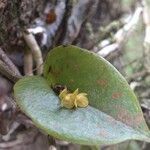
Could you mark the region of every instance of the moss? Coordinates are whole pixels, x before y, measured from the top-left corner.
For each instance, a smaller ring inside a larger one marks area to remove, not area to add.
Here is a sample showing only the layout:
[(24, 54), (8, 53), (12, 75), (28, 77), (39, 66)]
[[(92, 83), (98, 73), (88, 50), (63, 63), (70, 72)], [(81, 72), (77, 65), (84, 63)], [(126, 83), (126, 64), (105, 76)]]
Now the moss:
[(39, 14), (43, 9), (44, 5), (44, 1), (36, 0), (21, 0), (23, 1), (17, 0), (6, 0), (6, 1), (5, 5), (1, 8), (0, 9), (0, 46), (6, 46), (11, 47), (11, 44), (17, 44), (17, 38), (20, 38), (18, 33), (19, 33), (22, 27), (28, 26), (32, 23), (32, 19), (33, 21), (37, 16), (34, 14), (38, 12)]
[(17, 5), (19, 4), (19, 0), (13, 0), (11, 1), (7, 1), (7, 3), (3, 9), (1, 9), (0, 14), (1, 18), (0, 16), (0, 45), (4, 45), (5, 42), (6, 44), (9, 40), (9, 36), (11, 33), (9, 32), (12, 27), (17, 25), (18, 17), (18, 10)]

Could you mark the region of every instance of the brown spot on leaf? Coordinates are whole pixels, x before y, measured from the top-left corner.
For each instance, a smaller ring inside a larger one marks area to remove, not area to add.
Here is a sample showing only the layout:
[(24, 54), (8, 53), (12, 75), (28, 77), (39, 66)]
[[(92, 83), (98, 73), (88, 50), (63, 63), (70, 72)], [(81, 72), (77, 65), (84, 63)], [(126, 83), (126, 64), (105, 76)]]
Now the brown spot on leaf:
[(137, 128), (142, 122), (144, 122), (142, 114), (140, 112), (135, 115), (132, 114), (132, 112), (130, 112), (121, 106), (120, 106), (116, 108), (118, 111), (117, 116), (117, 120), (121, 121), (126, 124), (132, 127), (133, 127)]
[(108, 81), (104, 79), (101, 79), (96, 81), (98, 85), (103, 86), (103, 87), (107, 86), (108, 82)]
[(122, 93), (118, 92), (114, 92), (112, 95), (112, 98), (115, 99), (120, 99), (118, 98), (122, 97)]
[(133, 120), (135, 127), (139, 126), (143, 121), (144, 123), (144, 119), (142, 114), (140, 113), (136, 114), (138, 115), (133, 116)]
[(128, 110), (125, 109), (120, 106), (121, 107), (117, 107), (116, 110), (118, 110), (117, 117), (118, 120), (124, 122), (122, 123), (126, 123), (128, 125), (132, 126), (133, 124), (133, 120), (131, 115), (128, 111)]
[(114, 103), (113, 105), (112, 103), (112, 109), (115, 110), (116, 114), (112, 115), (113, 114), (109, 113), (110, 116), (113, 116), (113, 118), (109, 117), (111, 118), (107, 118), (107, 122), (111, 124), (112, 126), (117, 123), (115, 122), (118, 121), (119, 121), (129, 126), (134, 128), (138, 128), (142, 126), (141, 125), (144, 123), (144, 119), (143, 116), (141, 112), (137, 112), (131, 113), (133, 112), (125, 108), (121, 105), (118, 105)]

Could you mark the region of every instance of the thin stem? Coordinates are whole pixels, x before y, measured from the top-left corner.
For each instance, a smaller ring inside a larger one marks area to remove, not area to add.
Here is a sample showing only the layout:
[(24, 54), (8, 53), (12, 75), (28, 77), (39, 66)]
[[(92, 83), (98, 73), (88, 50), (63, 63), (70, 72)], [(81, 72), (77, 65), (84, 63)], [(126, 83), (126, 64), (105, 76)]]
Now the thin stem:
[(24, 74), (28, 76), (32, 76), (33, 74), (33, 59), (31, 51), (30, 51), (27, 49), (26, 48), (24, 55)]
[(31, 33), (25, 33), (24, 31), (23, 36), (27, 44), (31, 50), (31, 51), (33, 55), (33, 57), (36, 63), (37, 70), (37, 74), (40, 75), (43, 73), (43, 65), (40, 64), (43, 64), (43, 60), (42, 55), (40, 48), (37, 43), (34, 37)]

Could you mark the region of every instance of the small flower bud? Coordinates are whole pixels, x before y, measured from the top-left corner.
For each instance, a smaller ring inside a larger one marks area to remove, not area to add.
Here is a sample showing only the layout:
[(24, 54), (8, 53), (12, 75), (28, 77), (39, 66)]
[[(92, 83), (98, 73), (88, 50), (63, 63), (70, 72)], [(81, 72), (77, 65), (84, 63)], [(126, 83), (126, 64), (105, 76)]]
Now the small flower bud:
[(88, 95), (85, 93), (81, 93), (77, 95), (75, 99), (75, 107), (87, 107), (88, 105), (88, 98), (86, 96)]
[(68, 94), (68, 92), (66, 88), (60, 92), (59, 97), (61, 100)]
[(62, 106), (69, 109), (73, 108), (74, 106), (75, 97), (74, 94), (68, 94), (62, 99), (61, 104)]

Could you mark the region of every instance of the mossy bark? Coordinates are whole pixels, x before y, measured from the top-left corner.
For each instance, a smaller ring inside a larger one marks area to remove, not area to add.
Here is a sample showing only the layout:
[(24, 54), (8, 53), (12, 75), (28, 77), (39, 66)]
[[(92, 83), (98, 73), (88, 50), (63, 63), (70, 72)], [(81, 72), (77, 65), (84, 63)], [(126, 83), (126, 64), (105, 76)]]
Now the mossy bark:
[(31, 24), (34, 19), (35, 18), (39, 16), (42, 11), (44, 7), (45, 1), (37, 0), (21, 0), (23, 1), (17, 0), (2, 0), (2, 2), (0, 2), (0, 46), (10, 48), (12, 44), (13, 45), (18, 44), (18, 41), (20, 37), (20, 32), (24, 27), (29, 25), (30, 24)]

